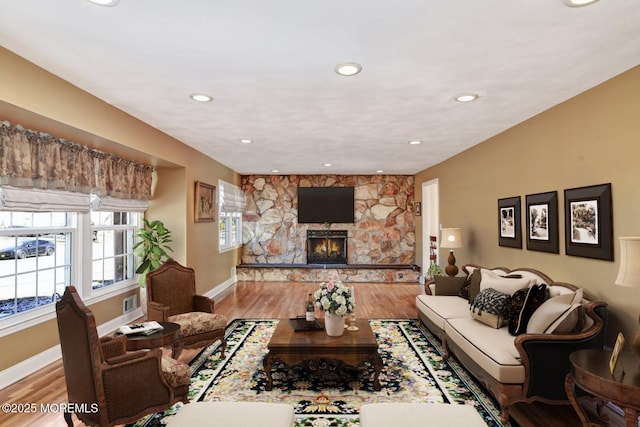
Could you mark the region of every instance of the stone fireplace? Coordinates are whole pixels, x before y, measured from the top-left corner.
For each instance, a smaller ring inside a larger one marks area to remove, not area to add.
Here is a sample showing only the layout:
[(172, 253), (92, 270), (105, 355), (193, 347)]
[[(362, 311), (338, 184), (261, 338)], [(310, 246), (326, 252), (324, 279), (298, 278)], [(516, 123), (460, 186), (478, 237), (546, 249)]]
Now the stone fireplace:
[(337, 230), (307, 230), (307, 264), (347, 264), (347, 231)]

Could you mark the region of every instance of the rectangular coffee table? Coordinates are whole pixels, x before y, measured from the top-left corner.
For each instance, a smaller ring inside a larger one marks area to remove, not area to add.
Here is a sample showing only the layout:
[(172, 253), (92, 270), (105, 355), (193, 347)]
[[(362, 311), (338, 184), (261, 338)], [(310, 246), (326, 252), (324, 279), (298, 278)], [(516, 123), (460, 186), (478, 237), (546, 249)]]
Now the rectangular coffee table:
[(264, 370), (267, 378), (266, 391), (272, 390), (273, 384), (271, 371), (274, 361), (281, 361), (289, 367), (315, 360), (335, 360), (340, 361), (350, 366), (355, 367), (362, 363), (369, 362), (374, 369), (373, 389), (380, 392), (379, 376), (382, 368), (382, 359), (378, 353), (378, 344), (367, 319), (357, 319), (356, 324), (359, 328), (359, 331), (352, 332), (345, 330), (344, 335), (337, 337), (328, 336), (325, 330), (299, 331), (294, 331), (287, 319), (280, 320), (268, 345), (268, 352), (263, 361)]

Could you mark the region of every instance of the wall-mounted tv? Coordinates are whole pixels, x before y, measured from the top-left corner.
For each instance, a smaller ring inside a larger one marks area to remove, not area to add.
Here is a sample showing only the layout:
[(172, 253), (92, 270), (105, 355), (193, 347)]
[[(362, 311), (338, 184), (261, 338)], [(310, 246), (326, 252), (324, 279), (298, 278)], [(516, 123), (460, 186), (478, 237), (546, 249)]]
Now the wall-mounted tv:
[(299, 187), (297, 192), (298, 200), (298, 223), (354, 223), (354, 187)]

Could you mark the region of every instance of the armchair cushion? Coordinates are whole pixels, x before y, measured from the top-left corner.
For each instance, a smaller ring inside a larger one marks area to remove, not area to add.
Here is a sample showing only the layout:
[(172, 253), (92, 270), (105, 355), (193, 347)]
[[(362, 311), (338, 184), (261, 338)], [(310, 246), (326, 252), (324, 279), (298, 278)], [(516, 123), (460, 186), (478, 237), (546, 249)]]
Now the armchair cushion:
[(181, 333), (183, 337), (187, 337), (219, 329), (225, 329), (227, 322), (225, 315), (200, 312), (190, 312), (175, 315), (168, 318), (169, 322), (171, 322), (179, 324), (181, 328)]
[(179, 362), (174, 359), (164, 356), (161, 360), (162, 371), (165, 378), (170, 385), (174, 387), (187, 386), (190, 384), (191, 371), (188, 365)]

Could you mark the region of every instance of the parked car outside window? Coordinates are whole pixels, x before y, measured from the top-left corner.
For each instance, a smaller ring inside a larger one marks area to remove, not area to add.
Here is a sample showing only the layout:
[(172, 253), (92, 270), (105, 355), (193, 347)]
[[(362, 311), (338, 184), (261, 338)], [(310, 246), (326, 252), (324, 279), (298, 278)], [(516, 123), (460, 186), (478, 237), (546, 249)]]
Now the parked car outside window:
[(32, 256), (41, 255), (45, 255), (49, 256), (54, 254), (55, 250), (55, 244), (46, 240), (37, 239), (33, 240), (27, 240), (22, 242), (16, 246), (8, 247), (0, 250), (0, 259), (12, 259), (16, 258), (23, 259)]

